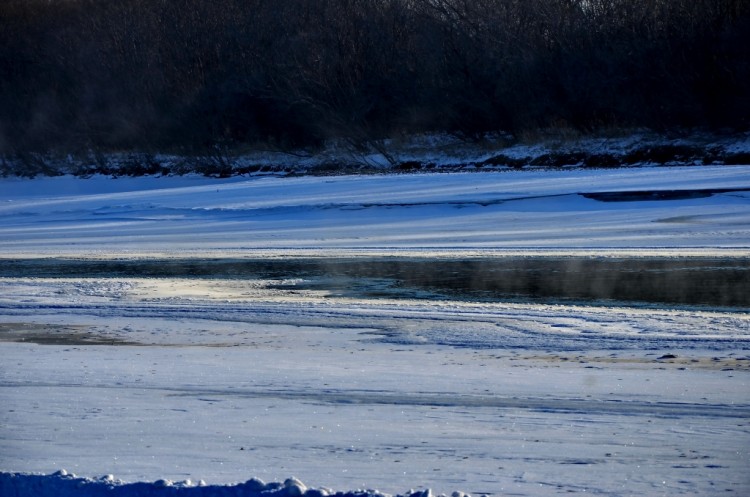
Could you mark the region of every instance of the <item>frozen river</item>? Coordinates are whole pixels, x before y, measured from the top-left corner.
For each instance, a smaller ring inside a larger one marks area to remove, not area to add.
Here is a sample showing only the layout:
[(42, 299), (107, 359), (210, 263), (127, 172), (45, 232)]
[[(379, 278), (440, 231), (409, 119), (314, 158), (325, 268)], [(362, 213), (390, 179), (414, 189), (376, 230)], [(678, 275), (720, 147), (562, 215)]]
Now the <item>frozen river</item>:
[(394, 258), (195, 260), (6, 260), (0, 270), (0, 346), (6, 359), (0, 369), (0, 470), (52, 473), (61, 468), (87, 476), (111, 474), (126, 481), (188, 480), (227, 484), (256, 477), (280, 482), (293, 475), (310, 486), (403, 493), (412, 488), (500, 495), (553, 495), (572, 491), (606, 495), (691, 495), (749, 491), (750, 403), (750, 318), (747, 313), (748, 261), (742, 258), (536, 258), (424, 259)]
[[(538, 496), (580, 493), (599, 495), (750, 495), (750, 314), (748, 274), (750, 255), (750, 165), (509, 171), (494, 173), (214, 179), (195, 177), (1, 179), (0, 190), (0, 494), (20, 489), (39, 497), (67, 497), (85, 486), (92, 496), (105, 495), (113, 484), (124, 495), (172, 495), (170, 479), (195, 496), (232, 494), (237, 487), (199, 487), (185, 482), (227, 485), (254, 478), (282, 483), (293, 475), (314, 489), (375, 489), (391, 494), (429, 488), (438, 493)], [(50, 474), (62, 469), (90, 479), (11, 477), (12, 472)], [(274, 497), (297, 497), (304, 490), (292, 480), (285, 494)], [(116, 484), (118, 479), (143, 485), (136, 488)]]

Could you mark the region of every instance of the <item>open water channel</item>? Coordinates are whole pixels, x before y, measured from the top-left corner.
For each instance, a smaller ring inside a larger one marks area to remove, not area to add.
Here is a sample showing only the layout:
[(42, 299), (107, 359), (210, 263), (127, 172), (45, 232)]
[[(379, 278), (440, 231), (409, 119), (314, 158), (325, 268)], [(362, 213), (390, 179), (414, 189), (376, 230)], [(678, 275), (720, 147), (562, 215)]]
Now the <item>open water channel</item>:
[(750, 259), (693, 257), (685, 258), (657, 257), (620, 258), (570, 257), (505, 257), (460, 259), (438, 258), (354, 258), (105, 260), (42, 259), (6, 260), (0, 265), (0, 277), (96, 277), (115, 278), (119, 277), (233, 279), (272, 279), (285, 281), (283, 289), (318, 290), (337, 297), (452, 299), (491, 301), (576, 302), (591, 304), (694, 306), (750, 309)]

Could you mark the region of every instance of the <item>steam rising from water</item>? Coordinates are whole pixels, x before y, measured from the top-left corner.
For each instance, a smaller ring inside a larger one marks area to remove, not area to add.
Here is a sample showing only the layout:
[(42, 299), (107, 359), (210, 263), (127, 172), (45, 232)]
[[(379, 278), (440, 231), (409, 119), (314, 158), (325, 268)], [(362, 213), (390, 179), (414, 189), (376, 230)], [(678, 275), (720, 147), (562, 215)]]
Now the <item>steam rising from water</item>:
[(742, 258), (632, 258), (550, 257), (505, 257), (469, 259), (371, 258), (357, 257), (329, 259), (250, 259), (246, 260), (216, 259), (112, 261), (49, 260), (7, 260), (0, 269), (0, 276), (77, 277), (196, 277), (212, 279), (283, 279), (287, 288), (322, 290), (339, 297), (443, 298), (496, 301), (554, 301), (610, 302), (667, 305), (697, 305), (715, 307), (750, 308), (750, 260)]

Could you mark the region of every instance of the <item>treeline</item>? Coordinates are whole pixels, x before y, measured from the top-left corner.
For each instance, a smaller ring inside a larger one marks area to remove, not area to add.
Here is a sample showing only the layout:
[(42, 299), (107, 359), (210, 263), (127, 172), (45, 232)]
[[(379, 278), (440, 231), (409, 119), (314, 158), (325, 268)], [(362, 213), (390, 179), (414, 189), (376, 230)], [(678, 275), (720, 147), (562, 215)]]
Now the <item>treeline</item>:
[(356, 146), (389, 136), (445, 130), (471, 137), (490, 131), (518, 132), (531, 129), (560, 126), (587, 131), (607, 126), (749, 128), (750, 113), (750, 2), (744, 0), (4, 0), (0, 4), (0, 155), (46, 151), (121, 150), (198, 152), (216, 147), (271, 147), (282, 149), (313, 147), (335, 137)]

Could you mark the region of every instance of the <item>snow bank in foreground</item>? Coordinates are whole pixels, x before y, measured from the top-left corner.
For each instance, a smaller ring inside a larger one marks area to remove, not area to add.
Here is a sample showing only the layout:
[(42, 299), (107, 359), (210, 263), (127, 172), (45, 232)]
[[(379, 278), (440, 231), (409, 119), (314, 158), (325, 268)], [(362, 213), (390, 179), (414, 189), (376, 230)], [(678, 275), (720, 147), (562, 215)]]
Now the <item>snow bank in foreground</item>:
[[(139, 497), (177, 495), (195, 497), (302, 497), (386, 497), (387, 495), (374, 490), (361, 490), (345, 492), (335, 492), (325, 489), (309, 489), (301, 482), (295, 478), (290, 478), (282, 483), (275, 482), (267, 483), (255, 478), (236, 485), (207, 485), (202, 481), (195, 483), (188, 480), (180, 482), (161, 480), (154, 482), (123, 483), (109, 474), (99, 479), (81, 478), (62, 470), (50, 475), (45, 475), (14, 473), (0, 473), (0, 495), (7, 497), (23, 496), (46, 497), (94, 497), (101, 496), (122, 497), (135, 496)], [(407, 492), (403, 497), (431, 497), (431, 490)], [(454, 492), (452, 497), (468, 497), (468, 493)]]

